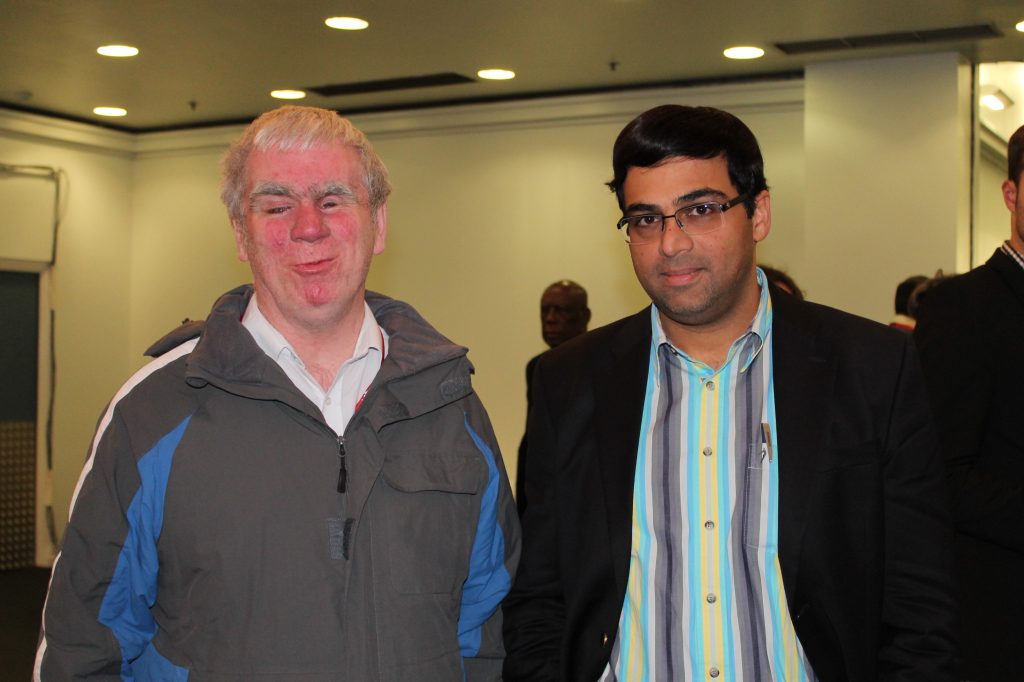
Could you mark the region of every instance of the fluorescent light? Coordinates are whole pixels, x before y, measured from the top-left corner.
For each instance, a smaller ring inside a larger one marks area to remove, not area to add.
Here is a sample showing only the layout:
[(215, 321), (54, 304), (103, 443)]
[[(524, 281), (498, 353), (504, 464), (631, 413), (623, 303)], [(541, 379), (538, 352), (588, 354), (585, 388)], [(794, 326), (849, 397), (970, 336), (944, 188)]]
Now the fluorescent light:
[(354, 17), (330, 17), (325, 20), (325, 24), (332, 28), (342, 30), (361, 30), (365, 29), (369, 26), (368, 22), (362, 19)]
[(515, 78), (515, 73), (511, 70), (492, 68), (494, 69), (482, 69), (477, 72), (477, 76), (483, 79), (492, 80), (509, 80)]
[(979, 101), (982, 106), (992, 111), (1001, 111), (1014, 105), (1014, 101), (1003, 91), (992, 83), (981, 87)]
[(764, 54), (764, 50), (754, 46), (734, 46), (724, 50), (723, 55), (730, 59), (743, 60), (761, 58)]
[(296, 100), (306, 98), (306, 93), (301, 90), (281, 89), (271, 91), (270, 95), (274, 98), (288, 100)]
[(105, 45), (97, 48), (97, 52), (101, 55), (111, 57), (131, 57), (136, 56), (139, 52), (138, 48), (126, 45)]
[(93, 113), (100, 116), (111, 117), (122, 117), (127, 115), (126, 109), (118, 107), (98, 106), (93, 109)]

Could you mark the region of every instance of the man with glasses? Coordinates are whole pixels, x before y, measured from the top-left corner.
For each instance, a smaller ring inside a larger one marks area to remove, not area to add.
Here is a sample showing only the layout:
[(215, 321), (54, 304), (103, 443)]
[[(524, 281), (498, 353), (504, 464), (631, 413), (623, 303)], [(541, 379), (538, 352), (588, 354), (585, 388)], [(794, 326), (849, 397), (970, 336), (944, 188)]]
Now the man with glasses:
[(738, 118), (716, 109), (662, 105), (639, 116), (622, 130), (613, 149), (614, 189), (624, 216), (617, 226), (626, 239), (636, 275), (654, 305), (546, 354), (538, 362), (528, 431), (530, 503), (523, 518), (524, 544), (519, 572), (505, 605), (506, 681), (774, 680), (779, 681), (952, 681), (955, 650), (947, 516), (937, 445), (912, 344), (907, 336), (863, 319), (779, 293), (755, 266), (755, 248), (771, 228), (770, 199), (757, 140)]
[(914, 331), (937, 420), (949, 484), (955, 531), (954, 548), (962, 595), (963, 679), (979, 682), (1024, 679), (1024, 463), (1024, 429), (1022, 423), (1024, 365), (1021, 361), (1021, 341), (1024, 337), (1024, 125), (1011, 136), (1007, 147), (1008, 173), (1000, 188), (1009, 216), (1010, 237), (984, 263), (965, 275), (943, 280), (923, 297)]

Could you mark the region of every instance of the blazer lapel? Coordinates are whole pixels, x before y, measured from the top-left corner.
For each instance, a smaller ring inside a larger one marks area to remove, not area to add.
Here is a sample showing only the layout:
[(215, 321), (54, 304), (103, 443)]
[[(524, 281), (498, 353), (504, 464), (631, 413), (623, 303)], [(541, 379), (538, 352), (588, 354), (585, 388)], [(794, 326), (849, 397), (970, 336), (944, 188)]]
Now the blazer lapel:
[(594, 372), (597, 453), (602, 480), (614, 571), (619, 590), (624, 592), (628, 576), (632, 534), (632, 496), (637, 453), (647, 380), (649, 352), (651, 338), (650, 307), (629, 319), (611, 340), (605, 360), (607, 364), (595, 363)]
[(784, 584), (789, 599), (795, 599), (800, 554), (816, 480), (813, 463), (825, 442), (825, 428), (835, 376), (835, 357), (819, 330), (819, 322), (803, 304), (773, 290), (773, 375), (778, 436), (777, 440), (779, 468), (779, 550)]

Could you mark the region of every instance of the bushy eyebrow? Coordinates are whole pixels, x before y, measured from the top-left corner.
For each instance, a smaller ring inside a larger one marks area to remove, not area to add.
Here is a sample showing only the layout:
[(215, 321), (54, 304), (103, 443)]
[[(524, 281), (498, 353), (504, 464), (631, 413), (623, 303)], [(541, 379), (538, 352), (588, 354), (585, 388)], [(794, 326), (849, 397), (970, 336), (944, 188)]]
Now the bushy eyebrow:
[[(674, 202), (675, 206), (680, 207), (705, 199), (724, 199), (726, 195), (723, 191), (707, 187), (703, 187), (691, 191), (676, 198)], [(626, 213), (643, 213), (660, 212), (660, 207), (652, 204), (637, 202), (626, 207)]]
[[(328, 196), (336, 196), (356, 202), (358, 198), (356, 193), (350, 186), (340, 183), (329, 183), (323, 186), (311, 186), (306, 189), (305, 196), (311, 196), (318, 200)], [(249, 199), (251, 208), (259, 197), (268, 196), (274, 196), (298, 199), (302, 196), (286, 185), (275, 182), (265, 182), (256, 186), (250, 194)]]

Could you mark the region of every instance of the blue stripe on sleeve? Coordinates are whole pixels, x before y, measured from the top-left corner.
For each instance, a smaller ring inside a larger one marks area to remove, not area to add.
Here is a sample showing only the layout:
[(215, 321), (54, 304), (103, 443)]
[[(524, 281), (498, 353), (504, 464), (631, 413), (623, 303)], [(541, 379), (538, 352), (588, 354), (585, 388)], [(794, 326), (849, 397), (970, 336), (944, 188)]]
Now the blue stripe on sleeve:
[(505, 566), (505, 542), (502, 529), (498, 521), (499, 474), (493, 451), (473, 429), (465, 416), (465, 426), (472, 439), (484, 457), (488, 467), (488, 482), (482, 497), (481, 507), (476, 535), (470, 558), (469, 574), (463, 586), (462, 600), (457, 630), (461, 656), (474, 657), (479, 653), (482, 627), (495, 611), (511, 588), (511, 577)]
[[(135, 672), (140, 672), (139, 680), (150, 679), (143, 671), (133, 671), (133, 663), (151, 643), (157, 628), (149, 609), (155, 603), (158, 567), (158, 559), (156, 545), (162, 530), (165, 492), (174, 454), (190, 421), (190, 416), (162, 438), (137, 463), (140, 485), (127, 511), (126, 518), (129, 528), (115, 571), (100, 608), (99, 621), (110, 628), (118, 641), (122, 655), (122, 679), (135, 680)], [(147, 658), (151, 664), (153, 655), (160, 656), (153, 650)]]

